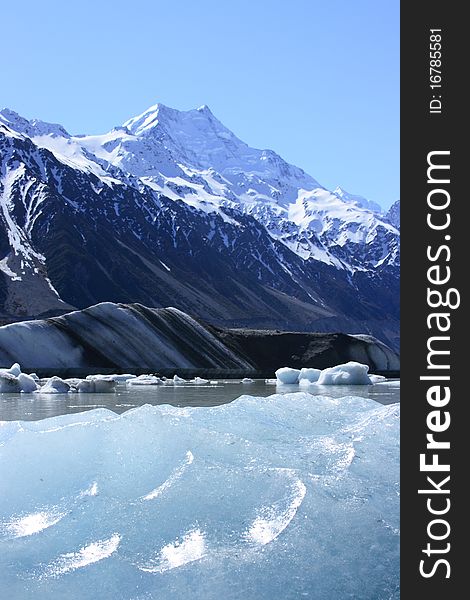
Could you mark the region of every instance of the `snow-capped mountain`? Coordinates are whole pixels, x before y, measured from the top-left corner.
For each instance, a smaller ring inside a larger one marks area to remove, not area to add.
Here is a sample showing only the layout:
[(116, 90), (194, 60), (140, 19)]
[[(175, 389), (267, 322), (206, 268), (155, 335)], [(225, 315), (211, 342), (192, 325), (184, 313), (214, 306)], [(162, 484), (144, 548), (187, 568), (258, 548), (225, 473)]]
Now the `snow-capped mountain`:
[(83, 307), (100, 301), (141, 302), (150, 306), (174, 306), (221, 325), (370, 332), (396, 345), (398, 337), (399, 231), (393, 219), (382, 213), (378, 205), (338, 187), (331, 193), (301, 169), (289, 164), (273, 151), (250, 148), (215, 118), (207, 106), (188, 111), (178, 111), (158, 104), (104, 135), (70, 135), (62, 126), (24, 118), (5, 108), (0, 114), (0, 301), (7, 316), (25, 316)]

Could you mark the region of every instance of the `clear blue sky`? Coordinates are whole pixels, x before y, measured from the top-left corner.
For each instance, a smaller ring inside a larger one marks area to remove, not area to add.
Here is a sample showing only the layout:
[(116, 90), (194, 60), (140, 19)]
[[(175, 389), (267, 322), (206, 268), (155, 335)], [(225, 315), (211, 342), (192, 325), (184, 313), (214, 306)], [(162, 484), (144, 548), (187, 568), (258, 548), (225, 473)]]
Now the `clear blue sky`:
[(26, 0), (2, 4), (0, 103), (27, 117), (62, 123), (71, 133), (102, 133), (158, 102), (183, 110), (207, 104), (215, 115), (240, 138), (255, 147), (274, 149), (287, 160), (303, 168), (328, 188), (342, 185), (347, 191), (368, 197), (386, 208), (399, 197), (399, 0), (353, 0), (79, 0)]

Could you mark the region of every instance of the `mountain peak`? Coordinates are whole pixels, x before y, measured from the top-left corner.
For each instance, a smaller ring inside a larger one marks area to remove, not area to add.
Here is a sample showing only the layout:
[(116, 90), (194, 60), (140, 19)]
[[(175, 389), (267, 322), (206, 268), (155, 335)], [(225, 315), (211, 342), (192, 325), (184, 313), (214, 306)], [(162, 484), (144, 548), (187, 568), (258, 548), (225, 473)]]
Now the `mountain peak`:
[(185, 110), (178, 110), (167, 106), (161, 103), (156, 103), (148, 108), (142, 113), (126, 121), (122, 126), (126, 128), (134, 135), (140, 135), (151, 131), (156, 127), (171, 121), (176, 122), (187, 123), (193, 120), (196, 116), (199, 118), (203, 116), (212, 123), (218, 122), (208, 106), (204, 104), (195, 109)]
[(159, 122), (165, 113), (173, 110), (160, 103), (151, 106), (142, 113), (126, 121), (122, 126), (135, 135), (138, 135), (154, 128)]
[(195, 109), (199, 112), (204, 113), (211, 115), (213, 114), (208, 105), (204, 104)]

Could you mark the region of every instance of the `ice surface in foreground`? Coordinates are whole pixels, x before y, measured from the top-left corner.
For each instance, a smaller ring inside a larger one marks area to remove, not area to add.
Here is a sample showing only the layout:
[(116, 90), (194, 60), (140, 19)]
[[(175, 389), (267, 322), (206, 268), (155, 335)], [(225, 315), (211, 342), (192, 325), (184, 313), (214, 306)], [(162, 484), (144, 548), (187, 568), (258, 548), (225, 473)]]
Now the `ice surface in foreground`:
[(118, 416), (104, 409), (30, 422), (3, 422), (0, 427), (0, 597), (21, 600), (96, 599), (104, 600), (196, 599), (294, 599), (305, 597), (326, 600), (357, 598), (364, 600), (398, 599), (399, 537), (399, 405), (384, 406), (355, 396), (338, 399), (299, 393), (259, 398), (245, 396), (223, 407), (179, 409), (167, 406), (144, 406)]

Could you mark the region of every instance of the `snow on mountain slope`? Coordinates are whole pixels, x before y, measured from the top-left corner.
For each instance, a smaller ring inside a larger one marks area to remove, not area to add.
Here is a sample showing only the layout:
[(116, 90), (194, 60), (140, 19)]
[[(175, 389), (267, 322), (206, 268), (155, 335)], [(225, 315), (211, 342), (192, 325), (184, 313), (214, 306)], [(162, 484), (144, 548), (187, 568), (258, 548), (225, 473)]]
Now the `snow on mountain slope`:
[[(271, 235), (305, 260), (310, 258), (352, 271), (375, 268), (385, 262), (398, 266), (398, 230), (381, 216), (379, 205), (359, 196), (352, 195), (338, 187), (332, 193), (325, 190), (317, 181), (300, 169), (287, 163), (273, 151), (252, 149), (218, 121), (207, 106), (187, 111), (180, 111), (157, 104), (104, 135), (71, 137), (61, 126), (26, 120), (9, 110), (1, 111), (0, 116), (13, 128), (29, 135), (37, 145), (49, 149), (61, 160), (93, 173), (105, 181), (109, 179), (112, 166), (140, 180), (144, 184), (174, 200), (181, 199), (189, 205), (207, 213), (217, 212), (226, 218), (225, 206), (251, 215), (262, 223)], [(374, 249), (364, 252), (364, 245)]]
[(369, 210), (346, 203), (340, 198), (324, 189), (318, 188), (312, 191), (299, 190), (297, 200), (286, 207), (275, 206), (268, 204), (254, 203), (247, 208), (247, 212), (265, 224), (271, 235), (282, 242), (305, 260), (312, 258), (350, 271), (371, 270), (386, 262), (391, 265), (399, 265), (399, 250), (397, 231), (391, 224), (383, 220)]
[(387, 220), (398, 230), (400, 230), (400, 200), (396, 200), (392, 205), (387, 212), (386, 215)]
[[(3, 308), (10, 313), (24, 315), (37, 314), (52, 308), (66, 309), (71, 307), (62, 300), (47, 275), (44, 255), (34, 248), (29, 237), (28, 233), (41, 211), (40, 207), (46, 194), (45, 187), (30, 177), (24, 164), (20, 162), (12, 147), (2, 143), (0, 138), (0, 153), (2, 158), (0, 173), (0, 222), (3, 226), (0, 236), (0, 249), (1, 253), (0, 272), (5, 275), (7, 299)], [(17, 207), (13, 199), (18, 193), (23, 201), (29, 197), (29, 206), (34, 208), (23, 213), (20, 224), (17, 218)], [(0, 123), (0, 134), (5, 128)], [(23, 293), (27, 284), (28, 294)], [(13, 134), (13, 137), (22, 138), (18, 134)]]
[(317, 182), (300, 169), (289, 164), (271, 150), (258, 150), (250, 147), (239, 139), (228, 129), (217, 120), (206, 105), (195, 110), (179, 111), (157, 103), (139, 116), (125, 122), (124, 126), (134, 135), (142, 139), (157, 141), (166, 148), (170, 155), (176, 157), (182, 164), (202, 171), (212, 169), (234, 184), (241, 173), (265, 181), (283, 178), (284, 182), (317, 186)]
[(351, 194), (339, 186), (332, 192), (337, 196), (346, 202), (350, 204), (354, 204), (362, 208), (375, 212), (379, 214), (382, 213), (382, 209), (380, 205), (361, 196)]
[(93, 174), (108, 182), (117, 180), (112, 178), (96, 156), (90, 153), (83, 147), (75, 141), (61, 125), (48, 123), (35, 119), (29, 121), (10, 109), (1, 109), (0, 114), (0, 123), (9, 128), (9, 130), (26, 136), (32, 140), (38, 147), (47, 149), (51, 152), (63, 163), (86, 172)]
[[(266, 227), (270, 234), (304, 259), (310, 258), (353, 271), (359, 269), (373, 269), (385, 261), (398, 265), (397, 230), (382, 218), (380, 206), (360, 196), (354, 196), (339, 188), (330, 193), (304, 171), (287, 163), (273, 151), (253, 149), (239, 139), (216, 119), (207, 106), (195, 110), (179, 111), (157, 104), (138, 116), (124, 123), (123, 128), (102, 136), (82, 137), (78, 141), (96, 155), (141, 179), (146, 184), (174, 199), (178, 198), (206, 212), (218, 211), (225, 206), (238, 209), (255, 217)], [(363, 252), (363, 244), (375, 246), (373, 252)]]

